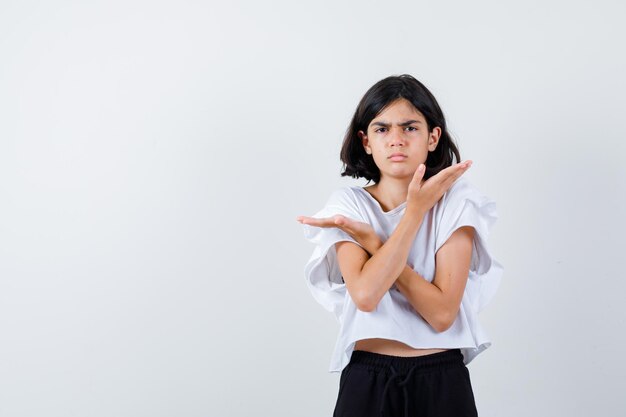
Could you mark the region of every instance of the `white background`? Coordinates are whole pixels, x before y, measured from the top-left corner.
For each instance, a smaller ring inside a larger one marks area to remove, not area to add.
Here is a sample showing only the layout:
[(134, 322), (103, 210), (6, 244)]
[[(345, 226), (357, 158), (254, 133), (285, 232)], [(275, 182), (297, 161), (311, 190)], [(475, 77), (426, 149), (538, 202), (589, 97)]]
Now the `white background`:
[(331, 416), (340, 375), (327, 373), (338, 327), (333, 317), (314, 302), (305, 285), (303, 268), (314, 247), (304, 239), (297, 216), (316, 213), (339, 184), (365, 185), (365, 181), (339, 177), (341, 140), (357, 103), (369, 87), (386, 76), (409, 73), (425, 83), (439, 100), (464, 159), (475, 161), (466, 176), (497, 203), (499, 217), (488, 243), (506, 271), (498, 294), (480, 317), (494, 344), (469, 365), (480, 416), (619, 416), (624, 412), (624, 279), (625, 187), (625, 7), (620, 1), (332, 2), (256, 2), (128, 1), (1, 1), (0, 6), (0, 416), (312, 416)]

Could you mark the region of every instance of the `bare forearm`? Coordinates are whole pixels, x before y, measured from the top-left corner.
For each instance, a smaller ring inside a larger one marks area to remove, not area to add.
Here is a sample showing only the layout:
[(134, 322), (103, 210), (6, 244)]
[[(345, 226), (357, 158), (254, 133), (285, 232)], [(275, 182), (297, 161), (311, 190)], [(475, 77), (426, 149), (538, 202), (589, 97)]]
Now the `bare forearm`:
[(407, 299), (416, 311), (435, 329), (439, 329), (448, 321), (448, 317), (444, 316), (449, 309), (443, 304), (445, 299), (441, 290), (435, 285), (427, 280), (415, 271), (409, 265), (405, 265), (404, 269), (398, 277), (395, 283), (398, 289)]
[(407, 210), (403, 217), (387, 241), (378, 248), (366, 262), (362, 269), (358, 280), (363, 284), (362, 290), (367, 294), (371, 304), (375, 306), (393, 284), (402, 272), (407, 261), (409, 253), (415, 238), (416, 234), (420, 227), (424, 216), (422, 212), (418, 210)]
[[(439, 287), (428, 281), (414, 270), (406, 263), (395, 282), (398, 289), (407, 299), (416, 311), (421, 316), (430, 324), (435, 328), (441, 323), (445, 322), (444, 312), (447, 311), (443, 306), (444, 302), (443, 294)], [(383, 245), (382, 240), (369, 242), (367, 249), (370, 255), (374, 255)]]

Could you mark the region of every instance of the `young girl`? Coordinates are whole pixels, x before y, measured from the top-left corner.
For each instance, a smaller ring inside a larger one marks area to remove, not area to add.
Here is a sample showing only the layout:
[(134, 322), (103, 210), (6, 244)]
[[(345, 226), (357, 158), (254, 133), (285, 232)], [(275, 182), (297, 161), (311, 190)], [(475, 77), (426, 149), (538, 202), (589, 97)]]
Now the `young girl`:
[(329, 372), (341, 372), (338, 395), (333, 416), (478, 416), (467, 364), (491, 344), (476, 316), (492, 298), (500, 282), (503, 268), (491, 255), (486, 244), (489, 231), (497, 219), (496, 204), (462, 177), (473, 161), (460, 162), (460, 155), (448, 132), (443, 114), (436, 100), (426, 87), (410, 75), (386, 77), (370, 88), (359, 103), (345, 137), (341, 153), (345, 168), (341, 175), (374, 181), (369, 187), (345, 186), (332, 193), (324, 208), (312, 217), (299, 216), (307, 239), (317, 245), (305, 268), (307, 283), (315, 299), (337, 317), (340, 327)]

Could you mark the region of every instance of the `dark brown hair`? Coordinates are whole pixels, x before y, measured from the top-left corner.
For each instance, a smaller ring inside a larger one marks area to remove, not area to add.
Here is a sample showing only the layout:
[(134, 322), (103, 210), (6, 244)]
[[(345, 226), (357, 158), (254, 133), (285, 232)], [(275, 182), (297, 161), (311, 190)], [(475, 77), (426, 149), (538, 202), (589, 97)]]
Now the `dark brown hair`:
[(440, 127), (441, 133), (436, 149), (428, 154), (425, 164), (426, 170), (423, 178), (427, 179), (444, 169), (452, 165), (455, 157), (457, 163), (461, 161), (459, 151), (448, 131), (443, 113), (431, 92), (419, 81), (412, 76), (407, 74), (396, 76), (390, 76), (378, 82), (367, 91), (359, 103), (349, 126), (346, 132), (340, 154), (340, 158), (344, 165), (342, 176), (350, 176), (354, 178), (364, 178), (377, 184), (380, 180), (380, 171), (374, 161), (373, 156), (366, 153), (358, 134), (359, 129), (365, 132), (373, 119), (389, 105), (397, 99), (403, 98), (409, 101), (426, 119), (428, 132), (432, 132), (434, 127)]

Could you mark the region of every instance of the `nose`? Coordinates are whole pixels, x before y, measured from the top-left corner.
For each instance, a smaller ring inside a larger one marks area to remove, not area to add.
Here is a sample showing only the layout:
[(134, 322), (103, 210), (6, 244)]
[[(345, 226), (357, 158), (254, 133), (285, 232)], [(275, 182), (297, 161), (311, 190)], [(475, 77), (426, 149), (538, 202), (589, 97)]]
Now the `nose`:
[(392, 128), (389, 136), (390, 141), (390, 145), (396, 147), (400, 146), (404, 146), (405, 143), (404, 132), (403, 128), (399, 126), (394, 126), (396, 127)]

